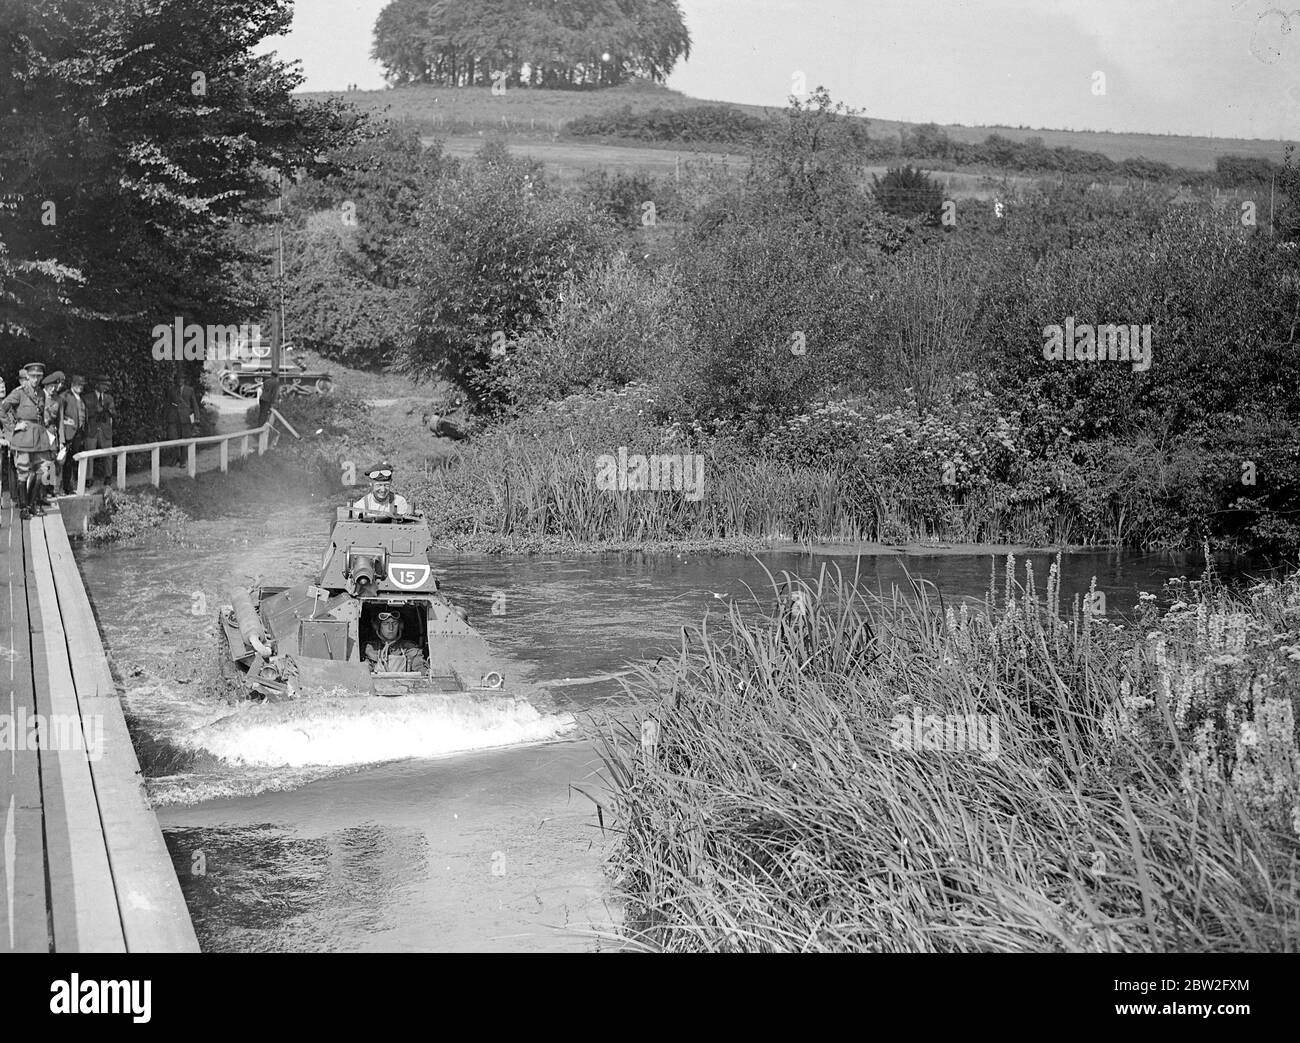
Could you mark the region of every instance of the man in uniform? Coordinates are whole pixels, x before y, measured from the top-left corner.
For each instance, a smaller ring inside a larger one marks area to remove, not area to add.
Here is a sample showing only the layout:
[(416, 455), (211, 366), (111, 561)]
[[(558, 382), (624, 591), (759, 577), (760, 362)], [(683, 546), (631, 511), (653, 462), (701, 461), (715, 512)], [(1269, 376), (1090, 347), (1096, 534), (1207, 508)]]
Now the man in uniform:
[(365, 472), (371, 483), (369, 494), (352, 504), (354, 509), (373, 514), (406, 517), (411, 516), (411, 508), (405, 498), (393, 492), (391, 484), (393, 475), (393, 466), (385, 460)]
[[(185, 437), (188, 412), (188, 406), (182, 393), (179, 374), (173, 374), (167, 389), (163, 415), (164, 433), (164, 440), (171, 441)], [(187, 459), (187, 454), (183, 447), (173, 446), (166, 449), (164, 455), (168, 464), (178, 466), (183, 465)]]
[[(85, 448), (89, 450), (108, 448), (113, 446), (113, 424), (115, 413), (115, 402), (109, 390), (109, 380), (101, 375), (96, 381), (96, 389), (90, 397), (93, 403), (89, 411), (89, 426)], [(112, 457), (104, 457), (92, 459), (91, 480), (94, 481), (102, 469), (104, 484), (108, 483), (112, 469)]]
[(66, 494), (73, 492), (73, 475), (77, 468), (73, 456), (84, 449), (90, 425), (90, 404), (85, 393), (85, 377), (75, 373), (71, 378), (70, 388), (59, 396), (55, 404), (58, 416), (57, 439), (61, 478), (61, 490)]
[(45, 370), (44, 363), (28, 363), (21, 372), (23, 383), (0, 402), (0, 421), (14, 455), (17, 497), (23, 518), (29, 518), (34, 510), (39, 514), (43, 508), (38, 481), (38, 471), (41, 466), (50, 462), (54, 444), (46, 425), (50, 412), (46, 394), (42, 386)]
[(423, 672), (426, 667), (425, 657), (419, 647), (412, 641), (402, 638), (402, 622), (397, 612), (390, 611), (380, 611), (377, 616), (375, 639), (365, 645), (365, 657), (377, 670), (392, 672)]

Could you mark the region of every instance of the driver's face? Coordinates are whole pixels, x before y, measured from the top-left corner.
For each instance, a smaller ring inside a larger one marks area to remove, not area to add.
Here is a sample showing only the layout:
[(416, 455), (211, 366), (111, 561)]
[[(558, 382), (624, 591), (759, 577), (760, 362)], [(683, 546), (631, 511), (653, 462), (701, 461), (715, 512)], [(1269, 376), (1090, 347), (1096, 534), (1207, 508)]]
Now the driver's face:
[(386, 641), (393, 641), (396, 637), (399, 629), (399, 625), (396, 619), (380, 620), (379, 629), (382, 638)]
[(379, 480), (372, 481), (371, 490), (372, 494), (377, 501), (384, 502), (388, 500), (391, 494), (391, 483), (387, 481)]

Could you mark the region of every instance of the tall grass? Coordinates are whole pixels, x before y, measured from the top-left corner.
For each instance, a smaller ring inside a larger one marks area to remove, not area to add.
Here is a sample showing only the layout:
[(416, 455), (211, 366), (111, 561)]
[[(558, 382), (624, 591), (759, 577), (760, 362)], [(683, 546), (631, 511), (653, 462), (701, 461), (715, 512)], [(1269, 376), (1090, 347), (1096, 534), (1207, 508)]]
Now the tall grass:
[[(1227, 633), (1253, 632), (1240, 653), (1263, 664), (1265, 650), (1297, 645), (1300, 576), (1242, 603), (1211, 587), (1196, 592), (1196, 607), (1169, 613), (1149, 640), (1060, 603), (1054, 574), (1040, 595), (1031, 576), (1014, 583), (1010, 564), (982, 606), (948, 606), (928, 587), (878, 598), (825, 571), (812, 587), (786, 578), (771, 614), (732, 609), (685, 638), (679, 657), (631, 681), (640, 721), (611, 719), (599, 728), (616, 837), (608, 861), (627, 903), (626, 931), (644, 945), (671, 950), (1070, 951), (1293, 951), (1300, 947), (1300, 804), (1292, 707), (1300, 687), (1289, 670), (1274, 670), (1259, 692), (1205, 672)], [(988, 714), (999, 723), (997, 755), (896, 748), (896, 715)], [(1190, 737), (1204, 726), (1176, 695), (1189, 676), (1201, 710), (1238, 708), (1218, 761), (1197, 760)]]
[[(926, 540), (1039, 542), (1040, 524), (1031, 504), (1012, 515), (975, 501), (937, 514), (891, 481), (869, 488), (861, 478), (834, 467), (806, 466), (770, 457), (725, 457), (705, 452), (704, 496), (693, 502), (677, 490), (613, 491), (597, 487), (595, 461), (599, 452), (617, 452), (616, 441), (596, 450), (561, 436), (544, 439), (496, 432), (470, 443), (449, 466), (412, 479), (409, 487), (416, 503), (432, 517), (438, 537), (473, 536), (562, 545), (752, 539), (764, 540), (901, 542)], [(632, 446), (629, 453), (691, 452), (681, 447)]]

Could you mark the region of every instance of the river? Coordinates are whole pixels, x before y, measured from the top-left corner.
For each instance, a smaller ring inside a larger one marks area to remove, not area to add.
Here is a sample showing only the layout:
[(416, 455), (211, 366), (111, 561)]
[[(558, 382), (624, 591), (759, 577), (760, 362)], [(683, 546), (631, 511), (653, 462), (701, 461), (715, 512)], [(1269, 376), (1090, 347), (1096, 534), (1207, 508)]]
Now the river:
[[(226, 518), (187, 524), (177, 542), (154, 539), (114, 546), (78, 548), (78, 558), (124, 698), (145, 775), (203, 948), (208, 951), (487, 951), (609, 948), (619, 913), (600, 865), (604, 836), (592, 798), (600, 796), (600, 756), (582, 736), (583, 722), (621, 705), (622, 685), (608, 675), (678, 648), (681, 631), (730, 599), (770, 599), (768, 572), (787, 570), (811, 579), (827, 564), (876, 589), (908, 585), (907, 573), (930, 580), (948, 597), (981, 597), (990, 582), (990, 556), (952, 553), (903, 557), (775, 553), (754, 557), (669, 554), (501, 557), (450, 555), (435, 561), (445, 592), (464, 605), (512, 675), (541, 685), (532, 701), (463, 703), (450, 697), (231, 707), (215, 696), (215, 613), (231, 584), (299, 582), (317, 569), (333, 511), (320, 504), (290, 508), (270, 518)], [(1139, 591), (1157, 591), (1168, 578), (1200, 575), (1199, 556), (1091, 551), (1063, 557), (1063, 602), (1086, 591), (1094, 575), (1113, 615), (1132, 611)], [(1053, 554), (1030, 555), (1042, 589)]]

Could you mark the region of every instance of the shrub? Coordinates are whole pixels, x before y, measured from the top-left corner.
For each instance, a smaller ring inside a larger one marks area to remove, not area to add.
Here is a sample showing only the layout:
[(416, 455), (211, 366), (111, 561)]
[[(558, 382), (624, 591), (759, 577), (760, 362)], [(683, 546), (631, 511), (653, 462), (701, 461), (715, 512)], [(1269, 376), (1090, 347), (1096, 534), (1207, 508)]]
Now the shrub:
[(886, 212), (902, 217), (922, 217), (932, 220), (937, 220), (943, 204), (943, 193), (939, 186), (923, 171), (907, 166), (897, 168), (888, 168), (884, 179), (872, 174), (873, 190), (876, 200)]
[(724, 143), (741, 145), (755, 144), (768, 126), (767, 121), (726, 105), (703, 105), (680, 109), (657, 108), (633, 113), (630, 105), (611, 112), (581, 116), (565, 124), (565, 133), (574, 136), (598, 136), (621, 137), (647, 141), (674, 142)]
[(673, 362), (691, 343), (679, 303), (680, 288), (672, 270), (646, 271), (635, 266), (623, 252), (580, 276), (571, 276), (541, 326), (525, 334), (511, 346), (498, 378), (502, 395), (520, 407), (534, 406), (587, 390), (616, 389), (635, 380), (656, 379), (675, 368)]
[(551, 191), (534, 165), (515, 160), (500, 150), (486, 152), (458, 178), (443, 182), (435, 198), (420, 211), (419, 225), (411, 247), (417, 263), (413, 335), (397, 355), (402, 369), (423, 377), (438, 377), (453, 383), (483, 405), (496, 406), (488, 374), (497, 347), (530, 331), (541, 319), (548, 304), (557, 298), (570, 273), (580, 272), (611, 250), (613, 226), (585, 203)]

